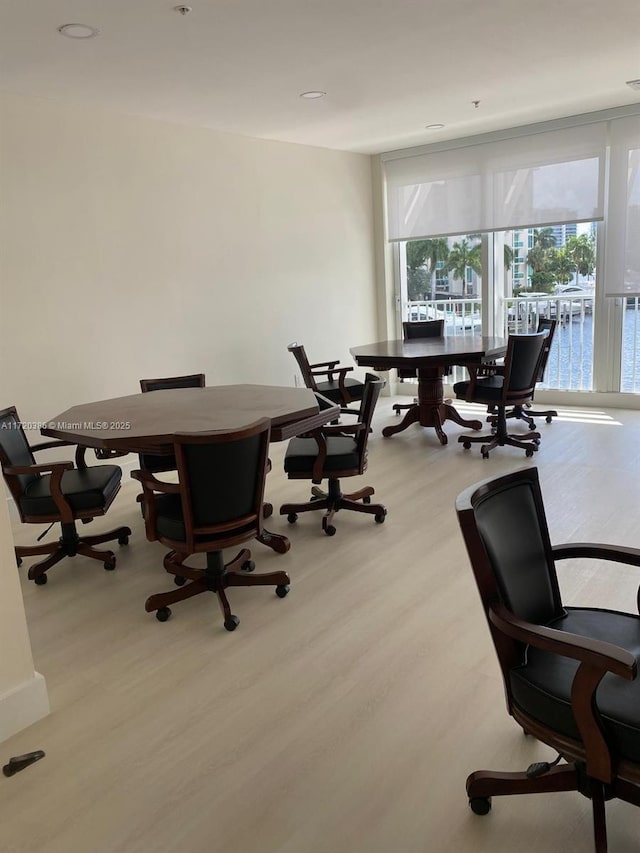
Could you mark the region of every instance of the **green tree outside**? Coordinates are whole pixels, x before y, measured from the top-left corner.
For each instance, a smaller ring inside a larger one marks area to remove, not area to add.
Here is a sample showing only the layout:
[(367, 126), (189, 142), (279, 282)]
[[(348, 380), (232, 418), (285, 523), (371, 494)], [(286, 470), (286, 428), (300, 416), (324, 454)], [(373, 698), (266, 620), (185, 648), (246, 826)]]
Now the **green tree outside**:
[(480, 243), (470, 244), (466, 238), (458, 242), (454, 242), (446, 264), (446, 271), (452, 275), (454, 279), (460, 279), (463, 284), (462, 295), (466, 295), (467, 288), (466, 273), (467, 269), (470, 269), (478, 275), (481, 275), (482, 270), (481, 263), (481, 247)]

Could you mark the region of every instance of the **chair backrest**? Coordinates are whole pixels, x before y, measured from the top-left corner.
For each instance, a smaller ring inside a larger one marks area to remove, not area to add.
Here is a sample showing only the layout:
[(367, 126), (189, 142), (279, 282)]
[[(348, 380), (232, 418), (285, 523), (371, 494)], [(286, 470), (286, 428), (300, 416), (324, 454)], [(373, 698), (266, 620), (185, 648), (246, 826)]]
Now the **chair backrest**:
[(305, 386), (317, 393), (317, 386), (313, 376), (310, 364), (306, 355), (304, 347), (296, 342), (292, 342), (287, 348), (294, 356), (301, 371)]
[(260, 534), (262, 526), (264, 488), (268, 465), (268, 449), (270, 434), (270, 419), (263, 419), (242, 429), (230, 432), (219, 431), (206, 433), (178, 434), (173, 436), (187, 545), (193, 551), (210, 549), (200, 547), (204, 541), (218, 535), (226, 540), (237, 535), (244, 540)]
[(5, 473), (6, 468), (12, 466), (27, 466), (35, 464), (35, 460), (15, 407), (9, 407), (0, 411), (0, 462), (5, 480), (14, 500), (19, 506), (19, 500), (25, 488), (33, 481), (39, 479), (40, 474), (13, 475)]
[[(457, 515), (485, 612), (494, 604), (501, 603), (516, 616), (533, 623), (543, 624), (564, 613), (540, 487), (537, 467), (530, 467), (472, 485), (461, 493), (456, 500)], [(507, 639), (489, 623), (504, 673), (521, 658), (523, 651), (521, 644)]]
[(543, 380), (546, 367), (554, 337), (557, 324), (557, 320), (549, 318), (544, 318), (539, 318), (537, 332), (547, 332), (547, 337), (544, 344), (543, 351), (538, 370), (537, 382), (541, 382)]
[(381, 391), (386, 384), (385, 380), (375, 377), (371, 374), (367, 374), (359, 411), (358, 422), (363, 424), (364, 428), (356, 436), (357, 450), (361, 464), (365, 454), (369, 436), (371, 424), (376, 405)]
[(444, 319), (436, 319), (438, 320), (416, 321), (405, 321), (402, 323), (403, 329), (403, 338), (405, 341), (415, 339), (441, 337), (444, 335)]
[(205, 387), (205, 373), (153, 379), (141, 379), (140, 382), (141, 391), (144, 393), (157, 390), (167, 390), (183, 388)]
[(540, 332), (527, 335), (509, 335), (507, 351), (504, 364), (504, 370), (503, 401), (508, 402), (530, 398), (533, 394), (537, 379), (547, 333)]

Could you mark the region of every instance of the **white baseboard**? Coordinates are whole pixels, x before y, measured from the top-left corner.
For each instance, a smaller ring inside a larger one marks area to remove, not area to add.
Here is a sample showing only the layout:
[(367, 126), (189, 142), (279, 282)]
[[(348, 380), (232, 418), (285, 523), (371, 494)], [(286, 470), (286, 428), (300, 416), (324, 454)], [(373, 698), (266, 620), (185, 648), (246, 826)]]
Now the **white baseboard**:
[(33, 678), (0, 696), (0, 743), (51, 713), (45, 679), (41, 674), (35, 672)]

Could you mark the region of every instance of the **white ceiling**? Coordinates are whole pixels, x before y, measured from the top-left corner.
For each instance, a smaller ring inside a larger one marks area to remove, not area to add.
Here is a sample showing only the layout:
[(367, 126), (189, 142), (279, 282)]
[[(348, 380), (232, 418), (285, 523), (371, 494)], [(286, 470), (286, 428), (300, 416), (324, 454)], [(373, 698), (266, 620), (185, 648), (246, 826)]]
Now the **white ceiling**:
[[(374, 153), (638, 102), (640, 98), (624, 81), (640, 77), (640, 2), (636, 0), (363, 0), (189, 0), (194, 10), (184, 17), (173, 10), (173, 0), (2, 0), (0, 7), (0, 88), (5, 91), (105, 107), (109, 109), (258, 137), (367, 153)], [(83, 41), (60, 37), (56, 27), (74, 21), (98, 27), (99, 37)], [(301, 100), (300, 92), (320, 89), (328, 93), (322, 100)], [(445, 123), (445, 130), (426, 131), (425, 124)]]

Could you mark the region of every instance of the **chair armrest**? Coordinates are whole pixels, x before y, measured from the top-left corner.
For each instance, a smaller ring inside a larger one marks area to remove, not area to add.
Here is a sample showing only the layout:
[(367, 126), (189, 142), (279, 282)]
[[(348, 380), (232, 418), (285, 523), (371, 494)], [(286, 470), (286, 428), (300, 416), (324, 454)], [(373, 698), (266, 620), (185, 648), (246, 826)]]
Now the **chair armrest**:
[(311, 369), (322, 368), (326, 368), (325, 372), (333, 370), (338, 363), (339, 365), (339, 360), (333, 360), (335, 361), (330, 361), (319, 363), (310, 364), (309, 366)]
[(75, 461), (76, 467), (79, 469), (86, 469), (87, 467), (85, 460), (85, 456), (87, 448), (76, 443), (66, 440), (55, 440), (44, 442), (29, 446), (32, 452), (37, 452), (43, 450), (64, 446), (76, 446)]
[(59, 469), (61, 474), (66, 470), (73, 470), (74, 466), (73, 462), (69, 461), (62, 461), (58, 462), (52, 462), (40, 464), (20, 466), (9, 466), (5, 467), (4, 472), (10, 475), (23, 475), (47, 473), (54, 473)]
[[(333, 426), (327, 425), (321, 428), (325, 436), (338, 436), (343, 435), (356, 434), (365, 429), (365, 425), (361, 421), (354, 424), (337, 424)], [(356, 411), (354, 414), (358, 414)]]
[(149, 472), (141, 470), (132, 470), (131, 477), (137, 480), (142, 484), (143, 492), (142, 508), (145, 524), (145, 535), (149, 541), (157, 541), (158, 537), (157, 533), (156, 512), (156, 498), (159, 493), (167, 494), (176, 493), (180, 494), (180, 485), (176, 483), (169, 483), (158, 480)]
[(71, 523), (75, 518), (71, 507), (62, 493), (61, 483), (64, 472), (68, 470), (73, 470), (74, 464), (68, 460), (63, 462), (53, 462), (35, 465), (25, 466), (11, 466), (5, 469), (5, 473), (19, 475), (39, 474), (49, 472), (51, 473), (49, 485), (51, 498), (53, 499), (60, 516), (61, 523)]
[(479, 372), (483, 369), (484, 365), (481, 363), (470, 363), (464, 365), (469, 374), (469, 384), (466, 391), (464, 399), (469, 402), (473, 402), (475, 394), (477, 381)]
[(571, 688), (571, 707), (581, 739), (585, 747), (587, 774), (604, 782), (610, 782), (613, 777), (613, 764), (609, 748), (604, 736), (596, 703), (596, 691), (604, 675), (609, 672), (630, 681), (636, 679), (637, 667), (635, 657), (628, 651), (613, 644), (530, 623), (516, 617), (500, 603), (489, 608), (488, 619), (501, 632), (512, 638), (545, 651), (577, 660), (579, 664)]
[(612, 561), (630, 565), (640, 566), (640, 549), (629, 547), (611, 545), (599, 543), (567, 543), (553, 546), (552, 550), (554, 559), (581, 558), (585, 557)]
[(75, 446), (77, 443), (66, 440), (57, 440), (53, 440), (39, 443), (34, 445), (30, 445), (31, 452), (36, 452), (41, 450), (50, 449), (55, 447), (68, 446)]
[(542, 650), (568, 657), (602, 670), (601, 677), (608, 671), (628, 680), (635, 680), (637, 667), (635, 658), (630, 652), (614, 644), (528, 622), (513, 615), (504, 605), (497, 604), (489, 608), (489, 619), (500, 631), (517, 640), (531, 645)]
[(129, 473), (132, 478), (138, 480), (142, 485), (145, 491), (166, 493), (168, 494), (181, 492), (180, 485), (176, 483), (171, 483), (159, 480), (155, 477), (150, 472), (141, 470), (134, 470)]
[[(310, 364), (309, 367), (312, 375), (327, 375), (329, 381), (333, 381), (333, 373), (336, 367), (339, 363), (339, 360)], [(315, 373), (316, 368), (323, 368), (325, 369)]]
[[(640, 566), (640, 549), (622, 546), (615, 546), (599, 543), (571, 543), (567, 544), (560, 544), (552, 547), (553, 559), (584, 558), (600, 559), (629, 565)], [(637, 609), (640, 614), (640, 585), (637, 594)]]
[[(336, 369), (322, 370), (320, 371), (313, 369), (311, 371), (312, 376), (327, 376), (329, 381), (333, 381), (334, 377), (333, 374), (337, 372), (338, 384), (340, 389), (342, 400), (345, 405), (353, 401), (353, 400), (346, 387), (346, 383), (345, 382), (347, 373), (351, 372), (355, 369), (351, 366), (347, 367), (341, 367)], [(321, 366), (322, 365), (312, 365), (312, 369)], [(339, 362), (332, 362), (331, 364), (336, 364)]]

